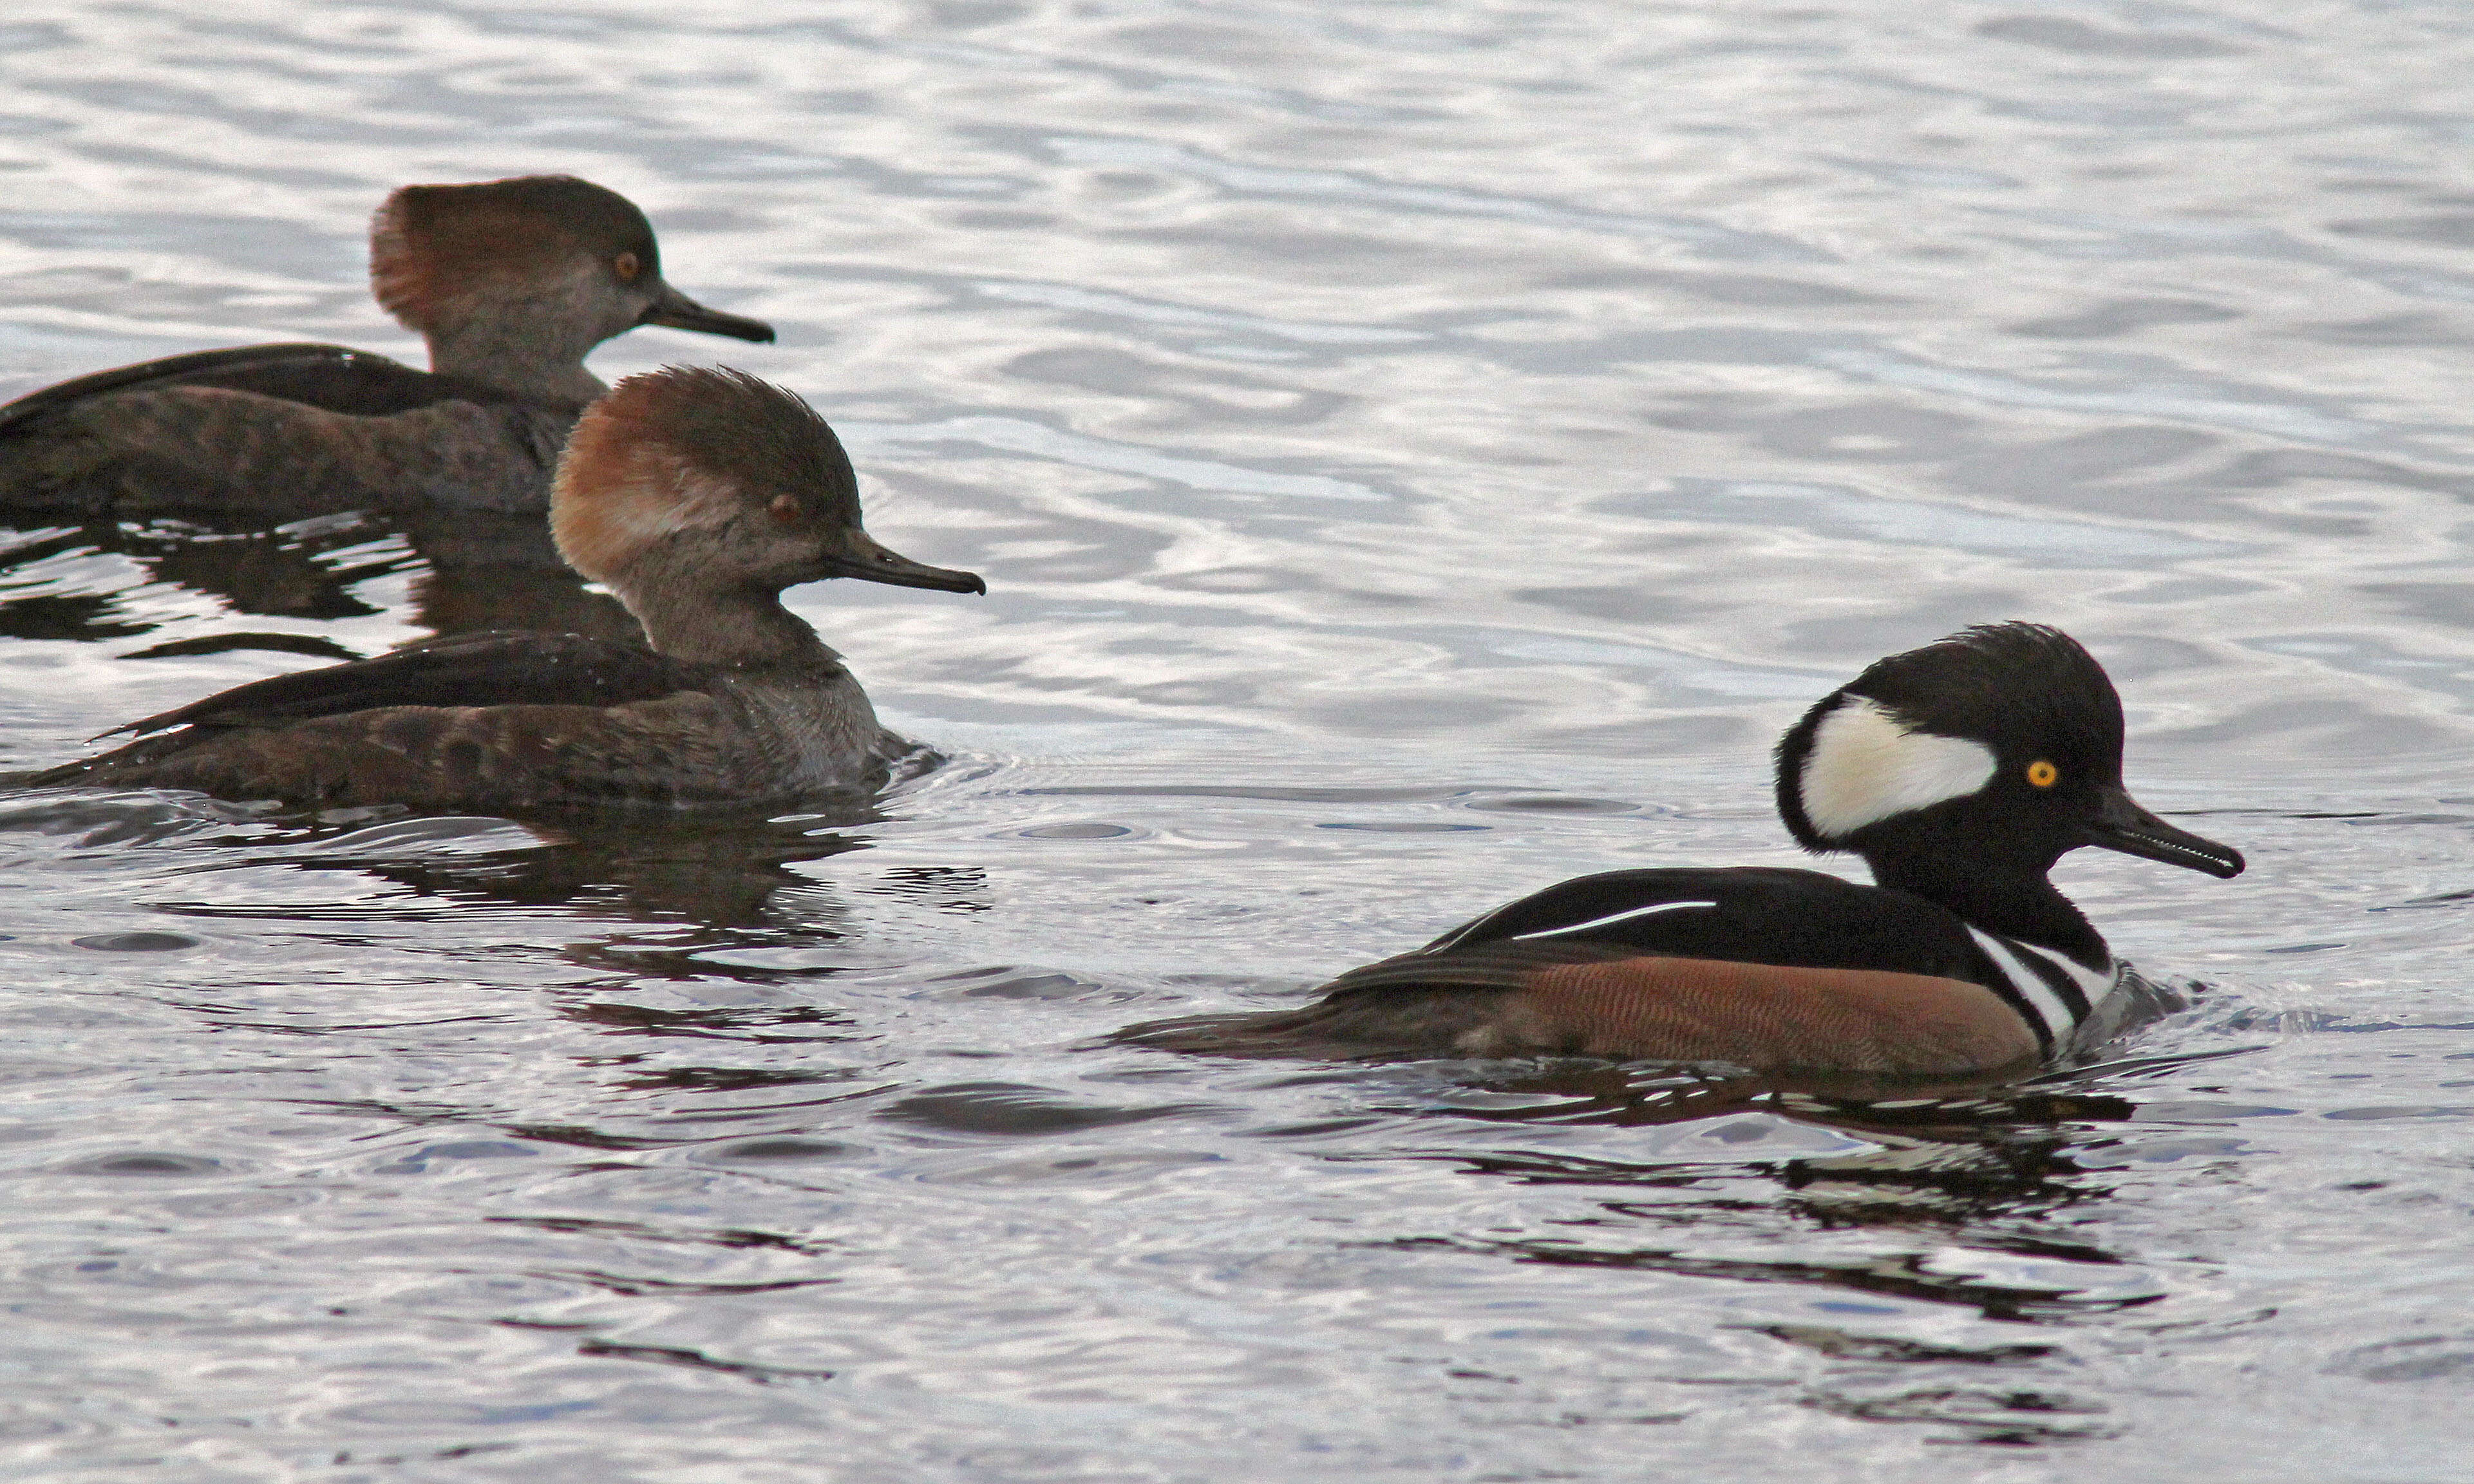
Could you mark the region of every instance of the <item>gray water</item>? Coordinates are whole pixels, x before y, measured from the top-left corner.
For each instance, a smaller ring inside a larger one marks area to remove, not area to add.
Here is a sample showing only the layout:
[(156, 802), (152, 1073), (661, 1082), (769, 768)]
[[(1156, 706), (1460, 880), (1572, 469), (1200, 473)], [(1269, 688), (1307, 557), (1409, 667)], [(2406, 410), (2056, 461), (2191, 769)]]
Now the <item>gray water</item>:
[[(363, 224), (392, 184), (566, 170), (640, 201), (689, 293), (781, 327), (773, 348), (640, 330), (596, 357), (601, 374), (717, 357), (797, 388), (843, 430), (888, 544), (989, 577), (985, 600), (824, 584), (795, 596), (900, 726), (952, 760), (864, 811), (716, 829), (580, 831), (384, 813), (313, 819), (160, 794), (2, 799), (0, 1477), (53, 1480), (2271, 1480), (2474, 1478), (2474, 985), (2469, 985), (2474, 442), (2462, 403), (2474, 323), (2474, 15), (2445, 4), (1279, 4), (195, 5), (14, 2), (0, 19), (0, 397), (140, 357), (275, 338), (420, 352), (366, 297)], [(2135, 789), (2253, 861), (2234, 883), (2082, 855), (2057, 874), (2127, 957), (2195, 1002), (2093, 1069), (2019, 1089), (1880, 1106), (1581, 1061), (1229, 1064), (1105, 1046), (1108, 1030), (1159, 1014), (1292, 1004), (1318, 980), (1566, 874), (1649, 864), (1797, 863), (1767, 805), (1765, 747), (1801, 707), (1878, 655), (2005, 617), (2061, 623), (2095, 648), (2125, 692)], [(64, 761), (115, 722), (317, 658), (262, 647), (131, 659), (157, 645), (253, 633), (361, 655), (419, 637), (424, 569), (400, 533), (345, 520), (247, 540), (158, 529), (22, 531), (0, 547), (0, 768)]]

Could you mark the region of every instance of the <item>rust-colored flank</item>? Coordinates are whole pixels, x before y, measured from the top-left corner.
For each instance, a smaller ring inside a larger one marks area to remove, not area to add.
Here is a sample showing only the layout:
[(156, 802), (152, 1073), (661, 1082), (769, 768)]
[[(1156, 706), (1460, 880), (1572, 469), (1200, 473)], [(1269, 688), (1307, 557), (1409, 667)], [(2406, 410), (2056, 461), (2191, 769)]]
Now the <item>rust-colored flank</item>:
[(1760, 1072), (1822, 1069), (1905, 1074), (1971, 1072), (2035, 1060), (2038, 1048), (2026, 1026), (1991, 990), (1950, 978), (1865, 970), (1794, 967), (1682, 958), (1635, 958), (1613, 962), (1563, 964), (1538, 972), (1507, 1000), (1499, 1025), (1477, 1033), (1473, 1054), (1543, 1051), (1630, 1058), (1726, 1062)]

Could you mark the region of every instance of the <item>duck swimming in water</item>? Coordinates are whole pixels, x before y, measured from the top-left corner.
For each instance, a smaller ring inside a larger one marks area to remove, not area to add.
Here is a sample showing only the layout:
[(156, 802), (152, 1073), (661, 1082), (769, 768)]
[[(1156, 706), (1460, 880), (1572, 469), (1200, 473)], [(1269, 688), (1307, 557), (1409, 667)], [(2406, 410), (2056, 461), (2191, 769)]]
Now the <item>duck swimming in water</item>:
[(585, 412), (558, 466), (549, 522), (560, 549), (579, 572), (609, 587), (641, 622), (652, 648), (560, 634), (490, 633), (444, 639), (367, 660), (263, 679), (117, 729), (141, 735), (114, 752), (18, 780), (22, 785), (190, 789), (224, 798), (337, 806), (398, 803), (430, 811), (493, 812), (643, 807), (761, 806), (877, 780), (909, 744), (880, 725), (857, 679), (778, 596), (788, 586), (837, 576), (965, 594), (986, 591), (977, 574), (924, 566), (885, 549), (862, 530), (855, 474), (832, 429), (798, 397), (740, 372), (673, 368), (627, 377)]
[(1873, 871), (1871, 888), (1815, 871), (1760, 867), (1633, 869), (1574, 878), (1489, 912), (1419, 949), (1341, 975), (1315, 1005), (1294, 1011), (1193, 1017), (1130, 1027), (1119, 1038), (1164, 1049), (1234, 1055), (1576, 1055), (1738, 1065), (1753, 1071), (1952, 1075), (2031, 1068), (2065, 1053), (2082, 1025), (2108, 1015), (2125, 974), (2089, 920), (2047, 880), (2062, 854), (2091, 844), (2229, 879), (2245, 868), (2239, 852), (2171, 826), (2136, 803), (2122, 785), (2123, 725), (2119, 697), (2102, 669), (2076, 642), (2051, 627), (2016, 622), (1980, 626), (1880, 662), (1810, 709), (1777, 748), (1777, 803), (1790, 832), (1808, 851), (1856, 853)]
[(182, 515), (284, 521), (349, 510), (538, 512), (546, 507), (552, 467), (579, 412), (606, 388), (583, 365), (595, 345), (643, 324), (771, 342), (769, 325), (701, 306), (663, 280), (653, 231), (641, 210), (618, 193), (571, 177), (529, 177), (470, 184), (406, 186), (393, 193), (373, 218), (372, 288), (383, 308), (426, 339), (432, 370), (424, 374), (379, 355), (327, 344), (279, 344), (185, 354), (78, 377), (0, 406), (0, 517), (30, 512), (87, 519)]

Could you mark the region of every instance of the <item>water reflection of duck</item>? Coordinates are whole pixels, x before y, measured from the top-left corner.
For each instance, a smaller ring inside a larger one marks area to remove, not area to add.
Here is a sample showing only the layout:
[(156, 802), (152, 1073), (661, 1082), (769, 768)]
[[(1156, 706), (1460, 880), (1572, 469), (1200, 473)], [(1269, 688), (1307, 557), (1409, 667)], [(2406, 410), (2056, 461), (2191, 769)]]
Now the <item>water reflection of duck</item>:
[(0, 510), (102, 516), (186, 513), (286, 519), (351, 509), (542, 511), (555, 457), (583, 406), (605, 389), (582, 362), (595, 345), (643, 323), (770, 342), (770, 326), (700, 306), (663, 280), (651, 225), (623, 196), (571, 177), (530, 177), (472, 184), (405, 186), (390, 196), (372, 222), (372, 288), (383, 307), (427, 341), (432, 370), (424, 374), (385, 357), (327, 344), (277, 344), (176, 356), (76, 378), (0, 406)]
[[(252, 854), (253, 863), (393, 883), (408, 894), (391, 902), (355, 908), (374, 918), (398, 910), (427, 916), (448, 903), (467, 917), (555, 915), (579, 927), (615, 924), (625, 937), (565, 941), (560, 952), (603, 962), (620, 961), (645, 975), (738, 972), (743, 964), (701, 965), (690, 961), (694, 945), (772, 946), (838, 938), (849, 932), (850, 908), (830, 876), (810, 876), (791, 867), (867, 848), (863, 828), (884, 818), (867, 799), (786, 819), (578, 818), (526, 827), (520, 846), (505, 848), (504, 822), (445, 818), (400, 819), (317, 834)], [(297, 899), (276, 906), (191, 906), (187, 912), (211, 916), (227, 911), (256, 915), (299, 910)], [(470, 833), (448, 833), (462, 822)]]
[(1551, 1053), (1731, 1063), (1759, 1072), (1847, 1071), (1926, 1076), (2032, 1066), (2068, 1049), (2082, 1022), (2108, 1019), (2126, 976), (2090, 922), (2047, 879), (2066, 851), (2091, 844), (2230, 878), (2244, 867), (2239, 853), (2169, 825), (2137, 804), (2122, 787), (2122, 720), (2118, 695), (2098, 664), (2069, 636), (2037, 624), (1988, 624), (1880, 662), (1813, 707), (1778, 746), (1778, 804), (1791, 832), (1807, 849), (1859, 854), (1880, 885), (1865, 888), (1821, 872), (1756, 867), (1622, 870), (1573, 879), (1483, 915), (1419, 950), (1341, 975), (1319, 1004), (1295, 1011), (1188, 1018), (1128, 1028), (1124, 1037), (1170, 1049), (1246, 1055), (1381, 1051), (1491, 1056)]
[[(219, 531), (185, 523), (97, 522), (32, 533), (0, 549), (0, 573), (18, 594), (0, 598), (0, 637), (105, 643), (137, 639), (185, 616), (134, 594), (141, 585), (163, 584), (212, 596), (225, 615), (323, 620), (362, 617), (381, 611), (353, 591), (361, 583), (400, 573), (408, 575), (409, 620), (440, 636), (497, 628), (578, 633), (642, 645), (642, 629), (615, 598), (586, 586), (557, 556), (540, 516), (487, 519), (466, 516), (468, 525), (522, 520), (549, 566), (511, 560), (488, 565), (449, 565), (395, 523), (358, 517), (329, 517), (268, 529)], [(241, 630), (217, 621), (205, 630), (122, 649), (120, 658), (142, 659), (249, 649), (318, 654), (334, 660), (361, 657), (334, 640), (309, 633)], [(74, 559), (93, 552), (124, 556), (138, 570), (119, 593), (83, 592), (92, 578)], [(63, 558), (59, 584), (38, 570)], [(455, 554), (471, 555), (474, 543), (462, 542)]]
[(142, 735), (117, 751), (24, 779), (32, 784), (182, 788), (229, 798), (486, 811), (635, 806), (754, 805), (872, 781), (907, 745), (880, 726), (859, 684), (811, 628), (779, 602), (784, 587), (836, 576), (954, 592), (984, 592), (977, 575), (920, 565), (880, 547), (862, 530), (855, 475), (830, 427), (797, 397), (741, 373), (674, 368), (627, 378), (585, 413), (559, 466), (550, 520), (560, 548), (579, 572), (612, 589), (644, 627), (651, 650), (573, 635), (491, 633), (436, 641), (374, 659), (259, 680), (119, 729)]

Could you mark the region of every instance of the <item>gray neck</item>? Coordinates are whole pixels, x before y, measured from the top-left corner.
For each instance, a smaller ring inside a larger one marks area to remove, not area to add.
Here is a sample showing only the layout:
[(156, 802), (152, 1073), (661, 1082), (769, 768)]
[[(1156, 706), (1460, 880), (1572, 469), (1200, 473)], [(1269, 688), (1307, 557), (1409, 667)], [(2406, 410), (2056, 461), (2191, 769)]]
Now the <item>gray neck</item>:
[(579, 261), (554, 277), (473, 286), (469, 295), (452, 297), (438, 305), (424, 333), (433, 372), (464, 378), (523, 398), (583, 405), (608, 389), (582, 365), (586, 356), (596, 345), (633, 326), (638, 308), (613, 295), (596, 263)]
[(567, 325), (545, 325), (540, 316), (510, 314), (480, 317), (470, 323), (439, 327), (425, 334), (431, 370), (528, 400), (581, 405), (601, 395), (608, 387), (584, 368), (583, 358), (602, 337), (588, 337)]
[(812, 627), (781, 604), (778, 589), (759, 586), (716, 589), (709, 571), (684, 573), (653, 554), (613, 579), (612, 587), (643, 626), (656, 652), (677, 659), (748, 669), (831, 670), (838, 668), (838, 655), (822, 643)]

